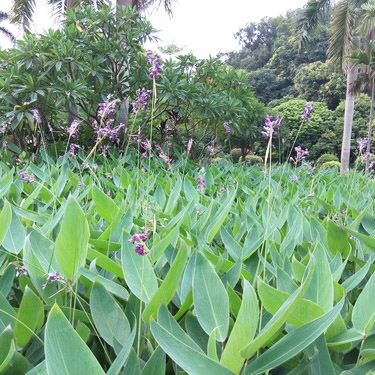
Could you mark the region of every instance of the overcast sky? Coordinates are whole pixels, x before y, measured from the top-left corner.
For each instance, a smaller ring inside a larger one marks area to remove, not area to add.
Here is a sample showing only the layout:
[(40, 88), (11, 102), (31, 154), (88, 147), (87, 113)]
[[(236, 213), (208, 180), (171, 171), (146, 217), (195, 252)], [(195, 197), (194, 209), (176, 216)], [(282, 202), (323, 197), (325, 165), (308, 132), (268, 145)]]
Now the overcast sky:
[[(285, 13), (289, 10), (303, 6), (308, 0), (187, 0), (179, 0), (173, 5), (174, 16), (170, 19), (161, 8), (148, 16), (154, 27), (160, 31), (157, 35), (161, 40), (160, 45), (164, 46), (173, 43), (180, 47), (184, 47), (184, 52), (191, 51), (201, 58), (215, 55), (219, 52), (224, 52), (239, 49), (238, 43), (234, 37), (234, 33), (242, 26), (251, 21), (258, 21), (265, 16), (276, 16)], [(45, 4), (45, 0), (36, 0), (37, 7), (33, 31), (40, 32), (54, 26), (54, 21), (51, 16), (49, 7)], [(9, 11), (13, 0), (0, 0), (0, 10)], [(0, 39), (1, 45), (5, 45), (4, 39)]]

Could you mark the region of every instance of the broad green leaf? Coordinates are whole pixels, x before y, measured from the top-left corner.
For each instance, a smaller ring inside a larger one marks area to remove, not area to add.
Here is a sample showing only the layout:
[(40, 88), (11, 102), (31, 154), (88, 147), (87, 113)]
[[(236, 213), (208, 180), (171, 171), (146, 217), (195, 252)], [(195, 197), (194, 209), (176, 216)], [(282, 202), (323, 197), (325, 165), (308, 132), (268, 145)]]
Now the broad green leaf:
[(123, 310), (108, 292), (103, 285), (96, 281), (91, 291), (90, 298), (90, 309), (96, 327), (101, 337), (110, 345), (114, 347), (116, 341), (121, 344), (127, 340), (130, 335), (130, 325)]
[(205, 238), (206, 242), (211, 243), (213, 239), (217, 233), (220, 229), (227, 217), (231, 208), (232, 208), (233, 202), (236, 195), (236, 191), (234, 191), (227, 199), (222, 205), (220, 209), (217, 212), (215, 216), (211, 218), (211, 221), (206, 230), (205, 234)]
[(341, 375), (372, 375), (375, 368), (375, 361), (371, 361), (363, 365), (355, 366), (354, 368), (342, 372)]
[(54, 305), (49, 314), (46, 326), (45, 339), (45, 353), (47, 370), (49, 375), (71, 375), (76, 374), (105, 375), (103, 370), (94, 356), (91, 351), (73, 328), (58, 306)]
[(75, 281), (78, 275), (78, 271), (84, 264), (86, 260), (88, 240), (90, 236), (89, 227), (84, 212), (73, 197), (69, 197), (66, 203), (64, 215), (61, 224), (60, 229), (55, 246), (55, 256), (58, 266), (63, 274), (69, 279)]
[(15, 345), (13, 339), (13, 334), (11, 326), (7, 326), (0, 334), (0, 373), (6, 369), (15, 352)]
[(214, 330), (209, 337), (208, 343), (207, 346), (207, 353), (208, 357), (217, 362), (220, 362), (219, 359), (217, 352), (216, 339), (216, 331)]
[(147, 303), (149, 303), (158, 289), (158, 282), (153, 268), (149, 260), (148, 256), (141, 256), (134, 251), (134, 246), (129, 241), (130, 235), (124, 232), (122, 238), (122, 244), (121, 257), (125, 280), (131, 291), (135, 294), (137, 298)]
[(328, 246), (330, 250), (334, 255), (338, 252), (346, 256), (349, 254), (351, 248), (348, 236), (343, 229), (336, 224), (331, 221), (328, 221), (327, 226), (327, 240)]
[(375, 321), (375, 274), (373, 274), (362, 291), (357, 300), (354, 306), (352, 316), (353, 327), (360, 333), (364, 336), (368, 334), (374, 325)]
[(359, 285), (359, 284), (366, 276), (369, 270), (372, 263), (372, 259), (371, 259), (357, 272), (351, 276), (342, 283), (342, 285), (346, 290), (348, 293), (352, 290)]
[(125, 364), (128, 358), (132, 348), (136, 334), (136, 327), (134, 327), (131, 333), (126, 342), (118, 355), (107, 372), (107, 375), (117, 375), (120, 373), (121, 369)]
[(246, 374), (257, 375), (273, 369), (282, 364), (296, 355), (317, 339), (320, 335), (326, 331), (336, 318), (340, 312), (344, 304), (344, 299), (343, 299), (327, 313), (317, 319), (297, 328), (290, 333), (286, 335), (264, 353), (250, 363), (246, 370)]
[(3, 208), (0, 214), (0, 246), (1, 246), (6, 236), (12, 221), (12, 208), (9, 202), (5, 201)]
[(233, 238), (232, 234), (228, 232), (228, 230), (224, 227), (222, 227), (220, 231), (221, 238), (224, 244), (226, 249), (232, 258), (236, 261), (242, 258), (242, 248), (237, 241)]
[(301, 285), (283, 304), (277, 312), (262, 330), (257, 337), (253, 340), (241, 351), (241, 355), (245, 358), (250, 358), (258, 349), (262, 347), (273, 338), (273, 337), (280, 329), (293, 313), (297, 306), (298, 301), (302, 298), (310, 284), (315, 268), (315, 259), (311, 257), (310, 265), (308, 271), (307, 276), (305, 280)]
[(314, 273), (310, 284), (305, 293), (304, 298), (313, 301), (324, 309), (324, 311), (329, 311), (333, 305), (334, 293), (333, 280), (328, 261), (324, 248), (319, 244), (315, 247), (314, 256), (316, 260), (316, 264)]
[(178, 202), (178, 197), (179, 199), (182, 187), (182, 180), (178, 179), (173, 188), (169, 196), (166, 206), (164, 210), (164, 214), (171, 215)]
[[(17, 215), (13, 212), (10, 225), (5, 237), (3, 240), (2, 245), (6, 250), (14, 254), (19, 254), (22, 249), (26, 235), (26, 232), (20, 220)], [(3, 211), (6, 207), (5, 205)], [(8, 223), (4, 223), (5, 225)]]
[(165, 375), (166, 367), (166, 357), (164, 352), (160, 346), (156, 348), (156, 349), (150, 358), (145, 365), (142, 370), (141, 375)]
[(15, 267), (12, 265), (8, 265), (8, 266), (5, 270), (3, 275), (0, 278), (0, 293), (4, 296), (8, 296), (13, 284), (16, 272)]
[(186, 265), (188, 257), (188, 249), (185, 243), (182, 241), (176, 257), (169, 271), (164, 280), (146, 307), (143, 313), (143, 319), (147, 324), (151, 318), (156, 317), (157, 312), (161, 305), (168, 305), (172, 299), (177, 289)]
[(94, 185), (93, 184), (92, 191), (93, 199), (95, 206), (96, 209), (100, 216), (101, 216), (106, 220), (111, 223), (113, 220), (117, 215), (119, 210), (115, 202), (103, 192), (100, 190)]
[(227, 336), (229, 324), (229, 299), (225, 289), (220, 279), (211, 265), (205, 257), (198, 253), (196, 257), (196, 264), (193, 285), (193, 297), (195, 312), (199, 322), (206, 333), (210, 335), (213, 330), (216, 330), (216, 339), (221, 342), (225, 340)]
[(17, 320), (14, 327), (14, 334), (15, 340), (18, 346), (24, 348), (27, 344), (37, 331), (40, 322), (43, 318), (44, 314), (44, 309), (42, 301), (39, 298), (27, 285), (18, 311)]
[(259, 316), (258, 300), (255, 291), (249, 282), (244, 279), (242, 302), (235, 324), (232, 330), (222, 355), (220, 363), (227, 368), (228, 368), (237, 374), (239, 374), (243, 365), (244, 359), (239, 353), (255, 335), (258, 324)]
[(7, 327), (9, 325), (14, 326), (15, 320), (17, 316), (16, 312), (0, 291), (0, 329), (1, 331)]
[(322, 335), (318, 337), (316, 341), (308, 347), (307, 351), (311, 362), (311, 373), (315, 375), (335, 375), (335, 373), (332, 360), (331, 360), (324, 335), (323, 333)]
[(127, 290), (118, 283), (112, 281), (104, 277), (85, 268), (81, 268), (79, 272), (80, 272), (80, 274), (88, 279), (92, 282), (98, 281), (104, 286), (107, 291), (124, 300), (128, 300), (129, 296), (129, 294)]
[(154, 337), (163, 350), (183, 369), (190, 375), (232, 375), (233, 373), (208, 357), (195, 347), (191, 346), (187, 344), (190, 340), (184, 332), (182, 338), (174, 334), (175, 330), (169, 326), (163, 325), (159, 320), (159, 316), (169, 314), (169, 313), (165, 308), (159, 309), (158, 323), (151, 321), (151, 331)]
[(151, 247), (151, 255), (153, 262), (156, 262), (164, 252), (167, 248), (168, 246), (172, 244), (174, 246), (176, 243), (178, 238), (179, 232), (179, 226), (176, 226), (175, 228), (171, 230), (168, 234), (157, 243)]

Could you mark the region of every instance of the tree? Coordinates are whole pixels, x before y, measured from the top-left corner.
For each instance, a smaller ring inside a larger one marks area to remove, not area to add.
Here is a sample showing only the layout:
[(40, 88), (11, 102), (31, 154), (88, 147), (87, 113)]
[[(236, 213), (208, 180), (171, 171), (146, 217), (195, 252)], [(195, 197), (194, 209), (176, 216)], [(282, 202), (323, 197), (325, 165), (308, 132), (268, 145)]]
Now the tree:
[[(0, 26), (0, 33), (2, 34), (12, 41), (15, 41), (15, 37), (14, 36), (6, 27), (2, 26)], [(7, 13), (0, 11), (0, 23), (9, 19), (9, 15)]]
[(359, 7), (368, 3), (368, 0), (340, 0), (335, 6), (332, 12), (333, 2), (330, 0), (309, 0), (298, 23), (301, 45), (307, 42), (310, 34), (318, 24), (319, 20), (329, 18), (332, 14), (331, 21), (331, 33), (330, 44), (328, 50), (328, 56), (345, 70), (347, 78), (346, 91), (346, 103), (341, 153), (341, 173), (345, 172), (349, 170), (351, 137), (354, 113), (355, 93), (354, 87), (358, 74), (358, 68), (351, 62), (346, 57), (359, 48), (360, 40), (357, 30), (358, 25), (364, 10)]

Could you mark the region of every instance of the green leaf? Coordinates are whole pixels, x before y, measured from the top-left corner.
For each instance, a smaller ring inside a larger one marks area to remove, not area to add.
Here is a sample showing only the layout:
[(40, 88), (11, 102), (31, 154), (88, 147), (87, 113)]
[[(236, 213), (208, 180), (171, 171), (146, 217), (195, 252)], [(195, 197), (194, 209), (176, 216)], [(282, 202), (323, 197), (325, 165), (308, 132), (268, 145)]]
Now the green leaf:
[(262, 330), (256, 338), (252, 341), (241, 351), (241, 355), (245, 358), (250, 358), (257, 350), (263, 346), (272, 339), (275, 334), (279, 331), (285, 322), (286, 322), (296, 309), (298, 301), (302, 298), (310, 284), (315, 268), (315, 259), (312, 255), (306, 279), (296, 291), (287, 299), (276, 313)]
[(0, 293), (4, 295), (4, 296), (8, 296), (13, 284), (16, 272), (15, 268), (14, 266), (10, 264), (5, 270), (3, 274), (0, 279)]
[(0, 330), (6, 329), (4, 328), (9, 325), (14, 326), (15, 320), (17, 316), (16, 312), (3, 295), (4, 294), (0, 293)]
[(209, 336), (213, 330), (216, 330), (216, 339), (221, 342), (225, 340), (227, 336), (229, 324), (229, 299), (224, 286), (214, 269), (205, 257), (199, 253), (196, 255), (196, 264), (193, 285), (193, 297), (195, 312), (199, 322), (202, 327)]
[(169, 245), (173, 244), (173, 247), (176, 243), (179, 235), (179, 226), (177, 226), (173, 229), (163, 238), (156, 244), (152, 246), (151, 251), (151, 255), (153, 262), (156, 262), (164, 252), (167, 248)]
[(95, 206), (96, 209), (100, 216), (101, 216), (106, 220), (111, 223), (117, 215), (119, 210), (115, 202), (103, 192), (99, 190), (94, 184), (92, 190), (93, 199)]
[(371, 361), (363, 365), (356, 366), (352, 369), (345, 371), (342, 372), (341, 375), (372, 375), (373, 371), (375, 367), (375, 361)]
[(127, 290), (118, 283), (117, 283), (106, 278), (100, 275), (85, 268), (81, 268), (79, 272), (80, 272), (80, 274), (88, 279), (92, 282), (98, 281), (104, 286), (107, 291), (124, 300), (128, 300), (129, 296), (129, 294)]
[[(151, 321), (151, 331), (154, 337), (163, 350), (183, 369), (190, 375), (232, 375), (233, 373), (208, 357), (203, 354), (201, 350), (197, 350), (195, 346), (190, 346), (188, 343), (192, 340), (182, 331), (178, 337), (175, 333), (176, 329), (170, 327), (172, 326), (162, 324), (161, 321), (168, 320), (165, 315), (170, 315), (166, 308), (164, 307), (159, 310), (158, 323)], [(169, 321), (175, 325), (179, 325), (174, 321), (173, 317), (169, 317)]]
[(135, 325), (131, 333), (123, 347), (113, 363), (107, 372), (107, 375), (118, 375), (121, 370), (121, 369), (125, 364), (128, 358), (132, 348), (136, 334), (136, 325)]
[(209, 337), (209, 338), (207, 346), (207, 353), (208, 357), (217, 362), (219, 362), (219, 358), (217, 353), (216, 338), (216, 332), (214, 329)]
[(3, 208), (0, 214), (0, 246), (1, 246), (6, 236), (12, 221), (12, 209), (10, 203), (7, 201), (5, 201)]
[(344, 304), (344, 298), (332, 309), (324, 315), (315, 320), (310, 322), (303, 326), (297, 328), (285, 336), (264, 353), (250, 363), (246, 370), (246, 374), (250, 375), (255, 375), (260, 374), (275, 368), (290, 359), (296, 355), (317, 339), (320, 335), (326, 331), (328, 327), (332, 324), (340, 312)]
[(360, 333), (365, 336), (369, 333), (373, 326), (375, 322), (375, 274), (373, 274), (362, 291), (357, 300), (354, 306), (352, 316), (353, 327)]
[(168, 273), (163, 282), (152, 298), (149, 303), (146, 307), (143, 313), (143, 319), (147, 324), (151, 318), (156, 317), (157, 312), (161, 305), (168, 305), (172, 299), (177, 289), (186, 265), (188, 257), (188, 249), (185, 243), (181, 240), (181, 245), (176, 257)]
[(373, 261), (371, 258), (359, 271), (352, 275), (342, 283), (342, 285), (346, 290), (348, 293), (352, 290), (357, 286), (358, 286), (361, 281), (365, 278), (368, 272)]
[(73, 328), (62, 312), (59, 307), (55, 304), (49, 314), (46, 326), (45, 339), (45, 353), (47, 370), (49, 375), (70, 375), (77, 374), (106, 375), (91, 351)]
[(55, 257), (58, 265), (62, 273), (69, 279), (75, 281), (78, 275), (78, 271), (84, 264), (86, 260), (88, 240), (90, 236), (88, 224), (85, 215), (83, 211), (74, 198), (70, 196), (66, 203), (64, 215), (60, 227), (60, 231), (56, 240), (55, 251)]
[(15, 352), (15, 345), (13, 339), (13, 334), (11, 326), (7, 326), (0, 334), (0, 374), (7, 367)]
[(96, 327), (101, 337), (110, 345), (114, 347), (116, 341), (121, 344), (121, 343), (126, 341), (130, 335), (130, 325), (126, 316), (122, 309), (111, 295), (107, 291), (103, 285), (96, 281), (91, 291), (90, 298), (90, 309)]
[(220, 229), (228, 215), (230, 210), (232, 207), (234, 199), (236, 195), (236, 191), (234, 191), (227, 199), (222, 205), (214, 217), (211, 218), (211, 223), (209, 224), (205, 233), (205, 238), (206, 242), (211, 243), (216, 234)]
[(139, 299), (147, 303), (149, 303), (158, 289), (158, 282), (153, 268), (149, 260), (148, 256), (141, 256), (134, 251), (134, 246), (129, 241), (130, 235), (124, 232), (122, 238), (122, 248), (121, 252), (122, 264), (126, 283), (130, 289), (136, 296)]
[(336, 255), (338, 252), (346, 256), (349, 254), (351, 248), (348, 236), (343, 229), (336, 224), (331, 221), (328, 221), (327, 226), (327, 240), (328, 246), (332, 254)]
[(14, 327), (14, 335), (16, 343), (20, 347), (25, 347), (27, 344), (37, 331), (39, 325), (44, 316), (44, 309), (42, 301), (39, 298), (27, 285), (18, 311), (17, 320)]
[(254, 336), (258, 325), (259, 315), (258, 301), (256, 293), (250, 283), (244, 280), (242, 302), (240, 310), (238, 314), (237, 319), (229, 337), (222, 355), (220, 363), (227, 368), (228, 368), (237, 374), (239, 374), (243, 365), (244, 359), (239, 353)]
[(178, 179), (175, 183), (174, 187), (171, 192), (164, 210), (164, 214), (171, 215), (178, 202), (180, 195), (180, 194), (182, 187), (182, 180)]
[(145, 365), (142, 370), (141, 375), (165, 375), (166, 367), (166, 357), (164, 352), (160, 346), (156, 348), (156, 349), (150, 358)]
[(326, 342), (324, 335), (320, 335), (313, 345), (309, 347), (310, 351), (308, 352), (311, 364), (311, 373), (315, 375), (335, 375), (335, 373)]
[(312, 280), (303, 298), (305, 298), (314, 302), (323, 308), (324, 311), (329, 311), (333, 305), (334, 293), (333, 280), (328, 260), (324, 248), (319, 244), (315, 247), (314, 256), (316, 260), (316, 264)]
[(17, 215), (13, 212), (11, 219), (11, 223), (4, 239), (2, 245), (6, 250), (14, 254), (18, 254), (22, 249), (26, 235), (26, 232), (22, 224)]

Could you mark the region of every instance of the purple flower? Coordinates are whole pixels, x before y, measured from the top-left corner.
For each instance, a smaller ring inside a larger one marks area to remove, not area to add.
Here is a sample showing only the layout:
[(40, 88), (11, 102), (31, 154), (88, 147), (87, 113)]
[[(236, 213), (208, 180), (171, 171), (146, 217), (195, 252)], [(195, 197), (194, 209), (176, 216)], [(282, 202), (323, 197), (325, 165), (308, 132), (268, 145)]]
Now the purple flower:
[(133, 113), (136, 114), (142, 109), (143, 112), (145, 112), (146, 107), (149, 97), (150, 99), (151, 94), (151, 90), (147, 90), (144, 88), (136, 90), (136, 96), (137, 96), (135, 101), (133, 104)]
[(367, 148), (368, 142), (368, 138), (366, 137), (364, 138), (357, 138), (356, 141), (358, 145), (358, 153), (360, 153), (360, 154)]
[(291, 156), (290, 161), (295, 163), (296, 165), (304, 159), (309, 154), (309, 150), (306, 148), (304, 151), (301, 146), (297, 146), (296, 148), (295, 146), (296, 156), (295, 158), (292, 157)]
[(314, 103), (307, 103), (304, 107), (304, 111), (301, 117), (301, 120), (308, 120), (311, 116), (311, 114), (315, 105)]
[(151, 150), (152, 147), (150, 142), (147, 138), (146, 140), (141, 141), (141, 148), (144, 150)]
[(115, 112), (117, 103), (120, 102), (120, 99), (115, 99), (113, 100), (111, 95), (108, 95), (106, 100), (103, 102), (98, 104), (98, 116), (101, 118), (107, 117), (107, 119), (110, 119)]
[(296, 175), (292, 175), (291, 177), (291, 181), (295, 182), (298, 181), (298, 177)]
[(6, 131), (8, 124), (9, 123), (5, 121), (1, 124), (0, 125), (0, 134), (4, 134)]
[(41, 119), (40, 113), (38, 109), (33, 109), (31, 110), (33, 118), (36, 122), (41, 123), (42, 120)]
[(150, 50), (148, 50), (147, 53), (146, 59), (147, 65), (150, 65), (150, 68), (148, 69), (149, 73), (149, 77), (151, 78), (156, 77), (154, 78), (159, 78), (160, 76), (159, 72), (161, 71), (160, 62), (160, 57), (159, 55), (154, 53)]
[(77, 183), (78, 188), (82, 188), (84, 185), (84, 183), (82, 182), (78, 182), (78, 185)]
[(29, 184), (30, 183), (34, 182), (35, 180), (34, 176), (31, 174), (26, 170), (19, 170), (18, 174), (20, 175), (21, 180)]
[(88, 169), (89, 168), (89, 164), (87, 162), (83, 162), (82, 165), (83, 169)]
[(224, 122), (223, 125), (224, 128), (227, 133), (231, 133), (231, 127), (230, 127), (228, 122)]
[(274, 117), (270, 115), (267, 115), (265, 119), (265, 124), (263, 128), (262, 134), (264, 138), (269, 139), (272, 135), (276, 135), (278, 134), (276, 129), (280, 127), (282, 119), (278, 116)]
[(204, 181), (203, 177), (199, 176), (196, 178), (197, 186), (197, 190), (199, 191), (203, 191), (205, 188), (205, 179)]
[(67, 129), (67, 131), (69, 138), (77, 139), (78, 137), (78, 128), (79, 122), (76, 118)]
[(211, 153), (213, 153), (214, 152), (214, 148), (215, 142), (216, 141), (212, 140), (207, 144), (207, 150)]
[(145, 249), (143, 244), (139, 243), (137, 243), (135, 247), (135, 252), (140, 255), (143, 256), (145, 255)]
[(53, 129), (51, 125), (49, 124), (51, 123), (47, 123), (47, 127), (48, 129), (51, 134), (53, 133)]
[(310, 197), (315, 197), (315, 193), (311, 193), (307, 196)]
[(138, 254), (143, 256), (146, 253), (144, 252), (148, 252), (147, 247), (146, 249), (145, 242), (147, 241), (149, 232), (149, 228), (148, 226), (148, 230), (146, 226), (146, 230), (144, 227), (144, 233), (136, 234), (133, 235), (129, 241), (130, 242), (136, 245), (135, 248), (135, 252)]
[(81, 148), (80, 147), (79, 145), (72, 143), (71, 145), (70, 143), (69, 150), (69, 155), (73, 157), (73, 156), (77, 155), (75, 153), (77, 149)]
[(68, 282), (67, 278), (66, 278), (59, 273), (59, 271), (54, 272), (48, 273), (46, 275), (46, 284), (43, 285), (43, 288), (45, 288), (47, 284), (47, 283), (51, 283), (61, 281), (65, 284), (69, 283)]
[(28, 272), (27, 268), (21, 265), (17, 265), (16, 268), (16, 277), (23, 276), (28, 276)]

